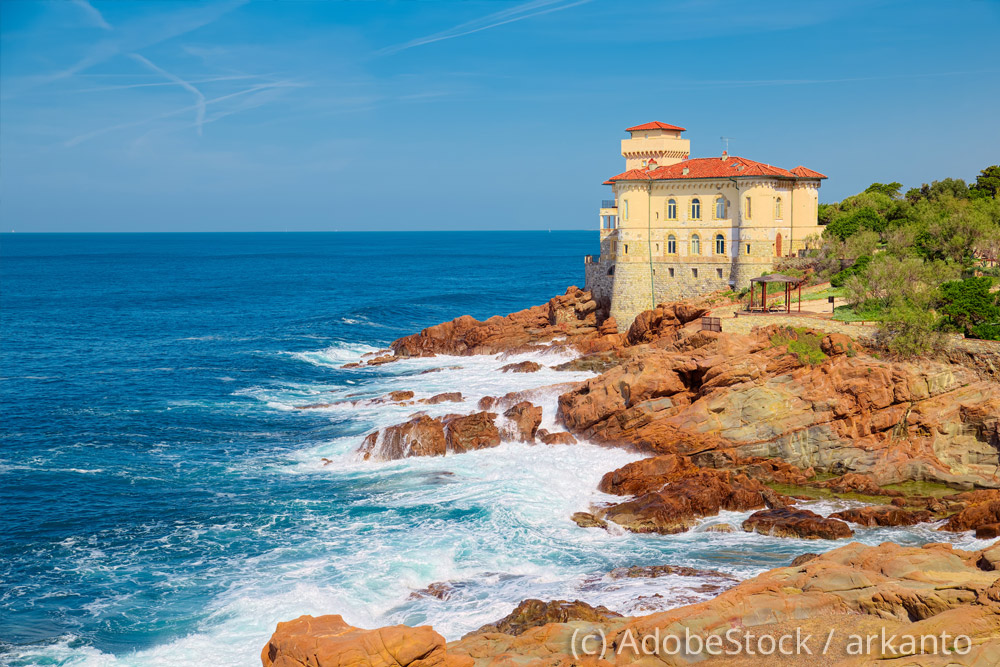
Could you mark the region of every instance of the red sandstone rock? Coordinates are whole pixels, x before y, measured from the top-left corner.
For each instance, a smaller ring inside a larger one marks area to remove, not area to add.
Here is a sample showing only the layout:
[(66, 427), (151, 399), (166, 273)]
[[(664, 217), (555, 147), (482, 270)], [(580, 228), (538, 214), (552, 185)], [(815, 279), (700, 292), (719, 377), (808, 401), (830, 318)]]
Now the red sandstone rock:
[(477, 354), (493, 354), (521, 349), (540, 343), (547, 343), (556, 338), (565, 338), (568, 344), (599, 338), (596, 304), (589, 293), (571, 286), (564, 295), (555, 297), (545, 304), (510, 314), (505, 317), (495, 316), (481, 322), (469, 316), (463, 316), (452, 321), (424, 329), (421, 333), (399, 339), (391, 345), (396, 357), (417, 356), (432, 356), (436, 354), (468, 355)]
[(564, 431), (560, 432), (550, 432), (544, 429), (540, 429), (535, 433), (538, 440), (547, 445), (570, 445), (578, 443), (576, 439), (572, 434)]
[(413, 456), (433, 456), (444, 455), (447, 450), (444, 427), (441, 421), (424, 415), (420, 415), (402, 424), (396, 425), (368, 435), (358, 451), (363, 454), (364, 460), (391, 460)]
[(480, 412), (469, 415), (450, 418), (445, 420), (445, 431), (448, 451), (458, 453), (497, 446), (501, 443), (500, 433), (494, 422), (496, 413)]
[(506, 373), (510, 372), (519, 373), (532, 373), (541, 370), (542, 366), (541, 364), (531, 361), (523, 361), (521, 362), (508, 364), (500, 368), (500, 371)]
[(992, 524), (986, 524), (978, 526), (975, 531), (975, 537), (978, 539), (994, 539), (1000, 536), (1000, 523), (994, 523)]
[(753, 513), (743, 524), (744, 531), (779, 537), (794, 537), (806, 539), (836, 539), (852, 537), (853, 533), (847, 524), (835, 519), (825, 518), (808, 510), (796, 509), (769, 509)]
[(261, 654), (262, 667), (472, 667), (473, 661), (470, 657), (448, 655), (444, 639), (429, 626), (409, 627), (401, 625), (371, 630), (364, 630), (348, 625), (339, 614), (319, 617), (302, 616), (292, 621), (280, 623)]
[(513, 406), (503, 413), (506, 419), (506, 423), (502, 435), (512, 440), (523, 442), (534, 442), (535, 436), (542, 419), (542, 409), (525, 401)]
[(599, 622), (622, 617), (621, 615), (602, 606), (595, 607), (578, 600), (573, 601), (557, 600), (546, 602), (535, 599), (529, 599), (521, 602), (509, 615), (494, 623), (483, 626), (465, 637), (493, 633), (500, 633), (517, 636), (530, 629), (552, 623), (563, 623), (571, 621), (580, 621)]
[(866, 526), (911, 526), (915, 524), (932, 520), (932, 513), (926, 510), (919, 510), (915, 511), (905, 510), (891, 506), (870, 506), (845, 510), (831, 514), (830, 517)]
[(974, 530), (986, 525), (1000, 523), (1000, 500), (992, 500), (985, 502), (975, 503), (948, 518), (947, 523), (940, 529), (948, 531), (957, 532), (968, 530)]
[(830, 356), (842, 354), (852, 354), (857, 352), (860, 347), (854, 342), (852, 338), (844, 334), (838, 333), (828, 333), (822, 339), (820, 345), (822, 352)]
[(464, 400), (461, 392), (447, 392), (445, 393), (441, 393), (425, 399), (422, 399), (418, 402), (425, 404), (438, 404), (446, 402), (461, 402)]
[(619, 495), (636, 495), (636, 498), (604, 508), (598, 512), (598, 516), (616, 523), (633, 532), (669, 534), (686, 531), (702, 517), (715, 515), (721, 510), (743, 511), (765, 507), (763, 493), (768, 490), (760, 482), (728, 471), (696, 468), (687, 459), (674, 455), (664, 455), (634, 462), (605, 475), (598, 488), (602, 491)]

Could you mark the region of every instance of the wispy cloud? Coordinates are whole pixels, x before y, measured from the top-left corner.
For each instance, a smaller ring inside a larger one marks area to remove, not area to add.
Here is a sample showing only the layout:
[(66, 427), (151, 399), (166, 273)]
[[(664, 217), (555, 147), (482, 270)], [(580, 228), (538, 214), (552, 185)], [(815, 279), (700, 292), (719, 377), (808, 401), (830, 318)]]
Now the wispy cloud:
[(391, 55), (411, 48), (468, 35), (526, 19), (567, 9), (590, 2), (591, 0), (533, 0), (452, 27), (442, 31), (379, 50), (376, 55)]
[[(298, 87), (302, 85), (291, 81), (280, 81), (271, 83), (260, 84), (247, 89), (214, 98), (137, 120), (106, 127), (76, 136), (63, 143), (64, 147), (72, 147), (104, 134), (115, 131), (144, 125), (193, 111), (199, 111), (216, 104), (273, 88), (292, 87)], [(257, 104), (246, 108), (238, 108), (237, 111), (241, 111), (261, 105)], [(201, 123), (210, 122), (219, 118), (214, 117), (206, 122), (203, 117)]]
[[(157, 16), (155, 20), (120, 25), (109, 32), (113, 33), (90, 48), (88, 53), (69, 66), (48, 74), (32, 77), (22, 82), (19, 92), (69, 78), (124, 53), (133, 53), (168, 40), (191, 32), (214, 22), (223, 16), (248, 2), (250, 0), (226, 0), (212, 4), (193, 8), (186, 7), (171, 14)], [(111, 28), (101, 16), (102, 21)]]
[(129, 57), (161, 75), (170, 81), (180, 86), (194, 95), (196, 100), (195, 104), (196, 116), (195, 124), (200, 137), (202, 134), (202, 129), (205, 117), (206, 101), (204, 94), (189, 82), (163, 69), (139, 54), (131, 53)]
[(89, 20), (94, 26), (107, 30), (113, 30), (112, 26), (107, 22), (101, 12), (86, 0), (72, 0), (73, 4), (81, 8)]

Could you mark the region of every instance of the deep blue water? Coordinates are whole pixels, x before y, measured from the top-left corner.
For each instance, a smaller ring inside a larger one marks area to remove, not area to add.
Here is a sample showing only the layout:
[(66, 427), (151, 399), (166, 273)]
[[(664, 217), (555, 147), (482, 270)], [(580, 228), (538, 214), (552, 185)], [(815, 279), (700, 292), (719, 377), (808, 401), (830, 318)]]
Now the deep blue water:
[[(424, 395), (459, 389), (469, 398), (460, 409), (472, 412), (477, 397), (580, 377), (548, 370), (538, 374), (499, 377), (496, 359), (416, 360), (373, 369), (343, 370), (338, 366), (426, 326), (467, 313), (482, 318), (541, 303), (583, 278), (582, 256), (597, 250), (594, 232), (372, 233), (60, 235), (0, 236), (0, 335), (2, 346), (0, 417), (0, 661), (11, 664), (252, 665), (276, 622), (305, 613), (340, 613), (357, 625), (431, 622), (450, 638), (502, 615), (524, 596), (574, 596), (627, 610), (640, 591), (611, 590), (599, 577), (613, 566), (665, 562), (710, 566), (743, 575), (781, 564), (802, 545), (750, 535), (626, 536), (580, 530), (566, 518), (594, 498), (599, 475), (633, 458), (630, 454), (593, 446), (535, 448), (509, 443), (495, 450), (439, 459), (377, 464), (357, 462), (352, 451), (372, 429), (403, 420), (414, 408), (295, 410), (294, 405), (407, 388)], [(451, 601), (410, 597), (410, 592), (442, 579), (460, 582)], [(555, 393), (545, 405), (547, 422), (554, 418)], [(449, 365), (462, 367), (422, 376), (421, 371)]]

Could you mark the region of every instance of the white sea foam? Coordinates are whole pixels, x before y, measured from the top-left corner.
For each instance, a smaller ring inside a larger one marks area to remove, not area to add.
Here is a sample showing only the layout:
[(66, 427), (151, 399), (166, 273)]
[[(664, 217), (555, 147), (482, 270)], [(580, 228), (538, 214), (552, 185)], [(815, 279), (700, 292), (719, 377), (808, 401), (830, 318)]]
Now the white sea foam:
[[(572, 356), (564, 351), (521, 355), (406, 359), (388, 365), (340, 371), (338, 367), (377, 350), (372, 346), (344, 344), (291, 356), (305, 363), (331, 369), (328, 381), (249, 387), (235, 393), (310, 424), (335, 424), (345, 435), (308, 441), (290, 455), (233, 461), (231, 471), (239, 475), (247, 467), (307, 484), (327, 484), (342, 506), (332, 508), (318, 496), (288, 499), (288, 510), (252, 524), (176, 525), (156, 544), (183, 552), (187, 544), (218, 544), (217, 550), (206, 550), (172, 586), (195, 586), (194, 577), (208, 577), (225, 583), (208, 603), (197, 630), (172, 641), (128, 654), (112, 655), (89, 648), (71, 648), (70, 639), (22, 654), (22, 659), (91, 666), (205, 665), (253, 665), (276, 624), (303, 614), (342, 614), (349, 623), (368, 628), (391, 624), (431, 624), (449, 640), (502, 617), (524, 598), (582, 600), (628, 614), (648, 613), (710, 598), (733, 580), (716, 576), (615, 579), (607, 574), (617, 566), (668, 564), (715, 570), (742, 579), (785, 564), (801, 552), (827, 550), (847, 543), (776, 538), (741, 531), (749, 512), (725, 512), (705, 519), (689, 532), (669, 536), (632, 534), (622, 530), (580, 529), (569, 517), (594, 505), (619, 499), (596, 491), (601, 475), (642, 456), (585, 442), (566, 447), (504, 442), (498, 447), (464, 454), (373, 463), (358, 460), (355, 451), (367, 433), (403, 421), (418, 410), (432, 415), (475, 412), (480, 397), (534, 390), (531, 401), (543, 408), (543, 427), (554, 431), (559, 390), (538, 388), (591, 377), (591, 373), (554, 371), (550, 367)], [(854, 527), (857, 541), (874, 545), (889, 540), (909, 545), (945, 540), (968, 550), (987, 545), (966, 534), (938, 533), (929, 525), (903, 529)], [(396, 390), (413, 390), (417, 399), (455, 390), (464, 393), (462, 403), (397, 405), (369, 401)], [(73, 551), (81, 573), (107, 568), (97, 542), (73, 537), (59, 546)], [(235, 535), (271, 546), (246, 558), (215, 557)], [(547, 366), (537, 373), (498, 373), (500, 365), (530, 359)], [(803, 506), (825, 515), (860, 503), (816, 500)], [(94, 616), (130, 602), (125, 596), (97, 601), (86, 608)], [(433, 582), (448, 582), (451, 595), (445, 600), (418, 593)], [(328, 408), (296, 411), (295, 406), (331, 402)], [(733, 533), (707, 531), (708, 525), (731, 524)]]

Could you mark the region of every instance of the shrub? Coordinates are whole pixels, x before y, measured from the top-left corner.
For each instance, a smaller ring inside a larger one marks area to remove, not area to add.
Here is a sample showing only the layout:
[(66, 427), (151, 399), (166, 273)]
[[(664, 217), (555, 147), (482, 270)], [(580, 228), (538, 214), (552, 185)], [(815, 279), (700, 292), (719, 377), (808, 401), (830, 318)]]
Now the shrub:
[(776, 346), (787, 346), (789, 353), (796, 355), (801, 364), (818, 365), (828, 358), (821, 348), (822, 335), (803, 328), (785, 327), (771, 337), (771, 343)]

